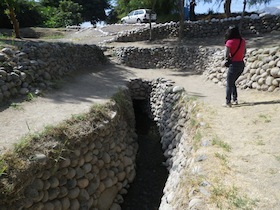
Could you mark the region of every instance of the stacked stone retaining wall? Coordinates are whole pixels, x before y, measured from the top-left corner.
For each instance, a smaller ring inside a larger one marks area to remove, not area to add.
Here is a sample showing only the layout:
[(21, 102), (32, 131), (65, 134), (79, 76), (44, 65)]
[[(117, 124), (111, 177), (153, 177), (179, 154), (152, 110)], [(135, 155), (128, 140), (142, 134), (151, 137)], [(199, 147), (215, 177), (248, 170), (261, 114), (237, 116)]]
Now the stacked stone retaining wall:
[[(221, 19), (217, 19), (194, 21), (186, 21), (184, 24), (183, 37), (188, 38), (200, 38), (207, 37), (224, 36), (225, 32), (230, 25), (238, 25), (242, 22), (242, 34), (255, 34), (266, 33), (274, 31), (280, 31), (280, 16), (270, 15), (261, 16), (255, 15), (245, 16), (243, 20), (242, 20), (241, 16), (231, 18)], [(179, 31), (179, 23), (170, 22), (172, 23), (158, 24), (152, 26), (152, 33), (153, 39), (175, 38), (178, 37)], [(150, 36), (150, 32), (148, 27), (145, 28), (127, 31), (118, 33), (114, 41), (121, 42), (128, 42), (149, 40)]]
[[(28, 157), (31, 164), (39, 167), (33, 167), (32, 176), (23, 178), (26, 182), (24, 186), (16, 185), (21, 190), (19, 200), (13, 200), (18, 197), (8, 194), (7, 199), (1, 199), (0, 209), (120, 209), (120, 204), (123, 200), (122, 196), (135, 176), (135, 157), (137, 149), (136, 137), (132, 124), (122, 114), (128, 113), (119, 112), (112, 108), (102, 122), (97, 123), (93, 121), (88, 123), (90, 132), (77, 133), (60, 155), (60, 159), (50, 159), (47, 153), (34, 151), (34, 155)], [(185, 171), (195, 171), (198, 163), (194, 163), (192, 144), (185, 127), (196, 104), (192, 103), (187, 104), (183, 102), (186, 95), (184, 89), (175, 85), (172, 81), (160, 78), (152, 81), (132, 80), (128, 85), (133, 99), (148, 99), (151, 117), (156, 121), (160, 132), (162, 146), (166, 160), (165, 164), (170, 173), (165, 188), (160, 209), (176, 209), (176, 194), (180, 188), (180, 179)], [(3, 49), (0, 58), (1, 62), (6, 64), (1, 67), (1, 87), (2, 95), (7, 98), (11, 96), (7, 92), (12, 87), (25, 93), (40, 85), (45, 86), (52, 79), (58, 78), (67, 73), (81, 68), (86, 61), (93, 60), (92, 66), (104, 61), (103, 52), (91, 46), (76, 46), (65, 44), (38, 43), (29, 45), (25, 50), (17, 51), (7, 48)], [(211, 50), (199, 48), (192, 50), (188, 48), (177, 47), (179, 49), (161, 48), (148, 50), (144, 49), (130, 48), (120, 50), (120, 57), (124, 62), (131, 62), (135, 50), (139, 59), (137, 63), (129, 64), (138, 68), (150, 68), (154, 67), (167, 68), (178, 68), (187, 69), (186, 66), (193, 70), (207, 68), (205, 72), (208, 78), (217, 83), (224, 84), (226, 72), (226, 68), (222, 66), (222, 49)], [(247, 59), (247, 66), (238, 84), (244, 88), (256, 88), (262, 90), (275, 91), (279, 89), (279, 78), (280, 58), (279, 47), (268, 49), (253, 49), (248, 51)], [(188, 195), (188, 209), (201, 209), (204, 204), (203, 199), (190, 191)], [(79, 54), (84, 55), (84, 47), (89, 49), (90, 55), (97, 55), (95, 59), (91, 56), (79, 63)], [(1, 174), (1, 183), (10, 184), (12, 180), (18, 177), (10, 177), (6, 174)], [(169, 54), (170, 63), (165, 63), (164, 59), (159, 58), (165, 54)], [(65, 50), (70, 52), (63, 61), (55, 58), (60, 58)], [(52, 51), (47, 60), (42, 59), (48, 51)], [(40, 54), (37, 50), (39, 46), (46, 49)], [(171, 58), (179, 52), (181, 52), (180, 56), (173, 60)], [(131, 111), (133, 109), (131, 104), (125, 108)], [(2, 198), (6, 191), (0, 189)], [(210, 64), (199, 63), (200, 59)], [(48, 145), (56, 150), (57, 145)], [(146, 66), (148, 60), (155, 61)], [(23, 170), (21, 174), (31, 174)], [(190, 60), (186, 63), (186, 54)], [(64, 51), (61, 51), (60, 45), (63, 46)], [(28, 88), (25, 92), (21, 88)], [(42, 149), (47, 145), (40, 145)], [(19, 89), (14, 85), (19, 84)], [(28, 83), (27, 87), (22, 85)], [(77, 51), (76, 47), (82, 51)], [(51, 63), (56, 61), (56, 65)]]
[[(280, 46), (272, 48), (248, 49), (247, 54), (245, 60), (245, 68), (243, 73), (238, 79), (236, 83), (239, 88), (244, 89), (255, 89), (263, 91), (267, 91), (271, 92), (280, 90)], [(227, 68), (223, 66), (223, 50), (218, 49), (213, 56), (209, 58), (209, 65), (204, 73), (208, 79), (219, 85), (224, 86), (226, 85)]]
[[(183, 88), (175, 85), (173, 81), (161, 78), (151, 81), (136, 79), (129, 82), (128, 86), (131, 98), (126, 98), (129, 103), (119, 103), (119, 105), (126, 106), (119, 109), (113, 103), (104, 118), (98, 124), (95, 120), (89, 122), (85, 119), (77, 124), (72, 124), (71, 130), (64, 129), (61, 135), (74, 134), (74, 138), (68, 139), (64, 145), (58, 158), (54, 159), (46, 153), (50, 148), (56, 149), (60, 148), (57, 141), (50, 144), (38, 145), (40, 149), (32, 151), (28, 156), (30, 163), (30, 170), (21, 171), (22, 174), (32, 174), (32, 176), (18, 176), (11, 180), (18, 181), (21, 185), (14, 183), (20, 190), (19, 194), (5, 194), (3, 188), (5, 181), (9, 177), (9, 173), (1, 177), (1, 209), (79, 209), (120, 209), (120, 205), (123, 201), (122, 195), (126, 193), (129, 186), (135, 176), (135, 160), (138, 146), (134, 129), (133, 117), (129, 114), (133, 109), (131, 99), (144, 99), (149, 102), (148, 106), (152, 119), (156, 121), (160, 132), (163, 151), (166, 158), (165, 164), (170, 173), (164, 192), (160, 209), (171, 209), (174, 205), (173, 195), (179, 189), (180, 177), (185, 170), (192, 170), (193, 164), (189, 164), (192, 160), (192, 151), (191, 141), (186, 132), (186, 123), (189, 119), (189, 115), (197, 104), (193, 103), (187, 105), (184, 100), (186, 94)], [(188, 202), (193, 203), (194, 198), (197, 205), (202, 205), (204, 200), (190, 196)], [(84, 124), (82, 131), (73, 133), (72, 129), (79, 127)], [(45, 139), (55, 138), (50, 136)], [(18, 158), (26, 159), (20, 156)]]
[(216, 51), (209, 48), (195, 47), (177, 46), (172, 47), (158, 47), (146, 48), (128, 47), (124, 47), (116, 48), (115, 51), (119, 62), (125, 65), (132, 67), (144, 69), (153, 68), (159, 68), (163, 69), (165, 68), (176, 69), (198, 73), (204, 71), (208, 62), (208, 57), (212, 55)]
[(243, 21), (240, 16), (234, 18), (220, 19), (215, 19), (203, 21), (191, 22), (189, 24), (185, 24), (184, 33), (186, 38), (194, 38), (201, 37), (199, 38), (208, 37), (223, 36), (230, 25), (241, 25), (242, 29), (242, 34), (246, 35), (251, 34), (257, 34), (266, 33), (274, 31), (280, 31), (280, 16), (267, 15), (260, 17), (256, 15), (250, 16), (245, 16)]
[[(3, 173), (1, 171), (0, 182), (0, 209), (4, 210), (8, 209), (13, 210), (23, 209), (46, 210), (66, 210), (71, 209), (76, 210), (81, 209), (116, 210), (120, 209), (120, 205), (123, 201), (122, 195), (126, 193), (130, 183), (132, 182), (136, 174), (135, 169), (135, 162), (138, 146), (134, 126), (134, 119), (132, 102), (126, 90), (126, 96), (122, 98), (122, 102), (118, 104), (111, 102), (107, 105), (107, 112), (101, 114), (93, 110), (83, 120), (73, 119), (68, 122), (68, 126), (61, 130), (55, 128), (51, 134), (33, 139), (29, 151), (27, 144), (24, 152), (17, 151), (17, 155), (13, 156), (13, 160), (8, 160), (10, 155), (1, 157), (1, 170), (7, 166)], [(36, 143), (40, 138), (44, 138), (40, 143)], [(16, 162), (19, 168), (15, 166)], [(24, 169), (21, 165), (25, 165)]]
[[(115, 51), (118, 58), (121, 63), (128, 66), (145, 69), (154, 68), (162, 68), (160, 69), (169, 68), (178, 71), (190, 72), (192, 74), (198, 74), (202, 73), (210, 80), (222, 86), (226, 85), (227, 68), (224, 65), (224, 50), (220, 48), (205, 48), (199, 47), (193, 48), (181, 46), (179, 47), (173, 46), (175, 47), (158, 47), (148, 48), (126, 47), (117, 48)], [(247, 49), (247, 53), (245, 59), (245, 68), (243, 73), (236, 82), (237, 86), (243, 89), (254, 89), (271, 92), (280, 90), (280, 47), (272, 47), (274, 48)]]
[[(198, 193), (194, 193), (195, 189), (187, 185), (183, 190), (184, 195), (180, 194), (182, 189), (181, 188), (182, 178), (196, 170), (198, 163), (194, 161), (194, 155), (195, 151), (193, 149), (192, 140), (186, 128), (188, 122), (192, 113), (196, 106), (196, 102), (187, 102), (187, 94), (183, 88), (175, 85), (173, 81), (163, 78), (159, 78), (151, 81), (136, 79), (130, 82), (129, 87), (131, 94), (135, 99), (142, 99), (148, 101), (147, 107), (150, 107), (150, 112), (152, 119), (156, 122), (160, 132), (162, 148), (166, 159), (165, 164), (169, 172), (169, 175), (163, 192), (164, 194), (161, 200), (159, 210), (182, 209), (202, 209), (206, 207), (203, 196)], [(145, 95), (148, 91), (149, 95)], [(183, 204), (185, 206), (178, 206)], [(145, 98), (146, 96), (150, 98)]]
[(18, 49), (12, 47), (8, 47), (1, 49), (0, 54), (0, 102), (16, 96), (23, 95), (30, 93), (36, 93), (43, 89), (48, 88), (52, 83), (51, 81), (59, 79), (68, 74), (81, 71), (86, 69), (89, 70), (97, 65), (106, 63), (106, 59), (101, 49), (94, 45), (78, 45), (67, 43), (30, 42), (27, 42)]

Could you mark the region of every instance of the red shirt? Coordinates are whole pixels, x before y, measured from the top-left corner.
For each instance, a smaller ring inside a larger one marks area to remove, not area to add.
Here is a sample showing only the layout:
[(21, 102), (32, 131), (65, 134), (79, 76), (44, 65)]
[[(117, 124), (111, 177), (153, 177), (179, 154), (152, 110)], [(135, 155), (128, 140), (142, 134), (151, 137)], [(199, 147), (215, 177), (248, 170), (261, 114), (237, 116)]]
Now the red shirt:
[(231, 39), (226, 42), (225, 46), (229, 47), (230, 49), (230, 56), (235, 53), (236, 52), (236, 54), (234, 56), (234, 58), (232, 58), (232, 61), (243, 61), (245, 50), (245, 39), (242, 38), (242, 40), (239, 50), (237, 52), (236, 51), (238, 47), (240, 42), (240, 39)]

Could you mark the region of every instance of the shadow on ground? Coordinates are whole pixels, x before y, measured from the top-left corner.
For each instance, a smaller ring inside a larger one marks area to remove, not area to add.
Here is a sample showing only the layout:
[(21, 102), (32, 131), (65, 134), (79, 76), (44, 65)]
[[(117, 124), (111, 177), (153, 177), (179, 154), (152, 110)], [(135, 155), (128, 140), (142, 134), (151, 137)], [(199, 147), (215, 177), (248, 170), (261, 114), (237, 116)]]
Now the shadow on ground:
[(263, 105), (279, 104), (280, 104), (280, 100), (271, 100), (273, 101), (268, 101), (252, 102), (246, 102), (240, 103), (234, 107), (252, 106)]

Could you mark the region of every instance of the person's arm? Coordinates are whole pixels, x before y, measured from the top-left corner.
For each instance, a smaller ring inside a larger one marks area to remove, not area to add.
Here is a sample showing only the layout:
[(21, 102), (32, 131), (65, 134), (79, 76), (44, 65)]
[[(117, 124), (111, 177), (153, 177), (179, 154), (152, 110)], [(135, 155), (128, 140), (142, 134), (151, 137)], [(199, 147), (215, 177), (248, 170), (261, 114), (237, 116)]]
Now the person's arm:
[(244, 56), (242, 57), (245, 57), (247, 52), (246, 46), (246, 42), (244, 38), (242, 38), (242, 40), (244, 43), (244, 53), (243, 51), (244, 55), (243, 53)]
[(224, 56), (225, 60), (226, 59), (230, 58), (230, 48), (226, 46), (225, 45)]

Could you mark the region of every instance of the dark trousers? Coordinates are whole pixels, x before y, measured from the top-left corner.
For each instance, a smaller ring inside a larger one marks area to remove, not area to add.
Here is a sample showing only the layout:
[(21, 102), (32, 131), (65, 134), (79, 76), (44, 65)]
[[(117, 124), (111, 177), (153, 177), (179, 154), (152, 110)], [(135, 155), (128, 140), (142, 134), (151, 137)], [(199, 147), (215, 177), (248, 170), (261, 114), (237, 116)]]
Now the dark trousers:
[(194, 8), (191, 8), (190, 11), (190, 19), (191, 21), (195, 21), (196, 20), (195, 11), (194, 13)]
[(245, 66), (243, 61), (239, 62), (233, 62), (229, 67), (227, 75), (227, 79), (226, 94), (226, 103), (231, 103), (231, 98), (233, 98), (233, 101), (237, 100), (237, 90), (236, 85), (235, 83), (238, 78), (242, 73), (244, 69)]

